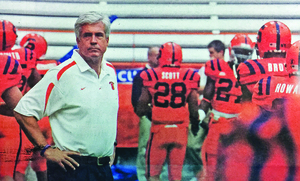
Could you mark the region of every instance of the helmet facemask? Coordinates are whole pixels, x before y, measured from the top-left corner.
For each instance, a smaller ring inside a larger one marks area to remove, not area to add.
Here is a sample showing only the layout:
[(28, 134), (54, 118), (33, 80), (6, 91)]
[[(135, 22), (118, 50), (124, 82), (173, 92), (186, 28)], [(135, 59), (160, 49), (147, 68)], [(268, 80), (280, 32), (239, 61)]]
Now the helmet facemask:
[(232, 51), (231, 53), (231, 57), (229, 57), (233, 60), (234, 64), (238, 64), (237, 65), (247, 60), (252, 58), (253, 48), (252, 50), (249, 46), (249, 48), (233, 47), (231, 51)]

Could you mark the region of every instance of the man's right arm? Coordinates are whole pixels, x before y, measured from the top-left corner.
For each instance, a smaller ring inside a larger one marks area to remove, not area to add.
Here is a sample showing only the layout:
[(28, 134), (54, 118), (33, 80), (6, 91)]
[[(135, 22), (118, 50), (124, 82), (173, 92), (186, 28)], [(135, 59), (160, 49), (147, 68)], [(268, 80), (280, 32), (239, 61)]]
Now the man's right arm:
[(204, 90), (203, 94), (203, 98), (199, 106), (198, 114), (199, 113), (200, 124), (204, 129), (208, 129), (208, 123), (207, 123), (203, 121), (208, 111), (211, 106), (211, 101), (213, 98), (215, 91), (215, 81), (208, 76), (207, 78), (207, 82), (205, 87)]
[(43, 156), (48, 160), (55, 162), (59, 165), (65, 170), (66, 170), (65, 165), (66, 165), (70, 166), (73, 170), (77, 169), (74, 166), (74, 165), (78, 167), (79, 167), (79, 165), (75, 160), (68, 156), (69, 155), (80, 155), (79, 153), (72, 151), (62, 151), (57, 148), (54, 148), (56, 149), (50, 147), (45, 150), (44, 150), (48, 144), (38, 124), (36, 119), (32, 116), (25, 116), (15, 111), (14, 110), (14, 114), (17, 121), (27, 137), (35, 147), (38, 150), (42, 150), (44, 151)]
[(136, 108), (138, 100), (141, 94), (141, 90), (143, 85), (143, 81), (141, 77), (140, 76), (141, 71), (140, 73), (139, 71), (138, 75), (137, 73), (133, 80), (132, 86), (132, 90), (131, 101), (133, 107)]
[(28, 138), (35, 147), (43, 147), (48, 144), (47, 143), (47, 142), (41, 131), (36, 119), (32, 116), (25, 116), (15, 111), (14, 110), (14, 115), (17, 120), (17, 121)]

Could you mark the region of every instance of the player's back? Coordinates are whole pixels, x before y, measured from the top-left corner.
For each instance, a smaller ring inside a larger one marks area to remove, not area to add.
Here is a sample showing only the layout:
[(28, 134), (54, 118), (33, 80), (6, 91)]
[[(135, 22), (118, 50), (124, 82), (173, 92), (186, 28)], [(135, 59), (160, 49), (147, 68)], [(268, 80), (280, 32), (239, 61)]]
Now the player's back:
[(165, 66), (157, 68), (145, 70), (140, 74), (143, 79), (143, 84), (148, 90), (151, 95), (152, 99), (152, 124), (188, 124), (189, 118), (189, 114), (188, 109), (186, 105), (188, 97), (192, 89), (197, 89), (199, 84), (200, 76), (196, 72), (191, 69), (185, 68), (181, 68), (178, 66)]
[(271, 110), (273, 101), (276, 99), (286, 98), (291, 97), (295, 95), (299, 96), (300, 92), (299, 87), (299, 81), (300, 81), (298, 76), (269, 76), (267, 77), (262, 79), (255, 85), (253, 94), (252, 98), (252, 102), (262, 107), (267, 110)]
[(0, 55), (7, 55), (12, 57), (12, 58), (17, 60), (20, 64), (22, 68), (22, 85), (20, 86), (19, 87), (23, 94), (26, 92), (27, 86), (27, 80), (31, 74), (32, 70), (32, 69), (36, 68), (36, 66), (37, 62), (35, 53), (31, 50), (27, 48), (21, 47), (20, 48), (14, 49), (7, 51), (0, 51)]
[(31, 50), (27, 48), (21, 47), (20, 48), (14, 49), (7, 51), (0, 51), (0, 55), (6, 55), (10, 56), (15, 59), (21, 64), (23, 71), (24, 75), (28, 78), (31, 72), (31, 69), (36, 67), (36, 57), (35, 53)]
[(216, 110), (217, 111), (230, 114), (235, 114), (240, 112), (241, 103), (241, 96), (242, 94), (240, 85), (239, 85), (232, 69), (229, 65), (228, 63), (221, 59), (214, 59), (207, 62), (206, 61), (205, 68), (205, 74), (213, 80), (215, 81), (215, 85), (214, 96), (212, 100), (211, 101), (212, 108)]
[(249, 90), (252, 94), (253, 88), (258, 81), (263, 78), (274, 75), (283, 76), (288, 74), (285, 68), (286, 59), (284, 58), (266, 58), (262, 59), (258, 59), (248, 60), (240, 64), (237, 69), (238, 79), (241, 85), (246, 85)]
[(8, 88), (14, 86), (19, 85), (21, 80), (21, 76), (22, 70), (21, 66), (18, 61), (14, 59), (9, 56), (4, 55), (0, 55), (0, 95)]

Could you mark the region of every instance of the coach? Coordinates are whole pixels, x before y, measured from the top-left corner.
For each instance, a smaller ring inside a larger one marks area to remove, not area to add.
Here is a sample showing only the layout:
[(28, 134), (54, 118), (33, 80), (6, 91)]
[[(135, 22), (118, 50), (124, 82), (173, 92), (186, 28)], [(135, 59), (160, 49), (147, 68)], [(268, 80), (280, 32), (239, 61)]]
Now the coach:
[[(48, 71), (41, 81), (22, 98), (15, 109), (15, 116), (25, 133), (36, 149), (40, 149), (40, 154), (47, 159), (48, 175), (48, 181), (72, 180), (81, 181), (94, 181), (99, 180), (112, 181), (113, 178), (109, 163), (110, 159), (114, 152), (114, 143), (116, 138), (117, 116), (119, 105), (117, 83), (115, 71), (113, 65), (102, 59), (108, 45), (110, 30), (110, 21), (108, 17), (94, 12), (89, 12), (85, 14), (80, 15), (75, 24), (75, 31), (78, 50), (74, 50), (73, 56), (68, 60), (56, 67)], [(50, 123), (55, 146), (49, 146), (40, 129), (36, 121), (48, 115)]]

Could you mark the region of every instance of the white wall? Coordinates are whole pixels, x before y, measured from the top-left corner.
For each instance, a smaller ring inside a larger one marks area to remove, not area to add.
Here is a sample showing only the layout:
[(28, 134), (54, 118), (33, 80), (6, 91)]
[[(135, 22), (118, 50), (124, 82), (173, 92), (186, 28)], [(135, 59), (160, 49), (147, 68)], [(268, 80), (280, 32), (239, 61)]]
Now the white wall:
[[(145, 1), (131, 0), (124, 1), (118, 0), (97, 1), (93, 0), (69, 1), (65, 0), (65, 2), (57, 1), (23, 1), (0, 1), (0, 18), (11, 21), (18, 29), (18, 42), (26, 33), (33, 32), (40, 34), (45, 37), (49, 46), (45, 59), (59, 59), (69, 51), (76, 43), (73, 28), (75, 22), (79, 14), (91, 10), (100, 11), (112, 15), (117, 15), (118, 17), (112, 24), (111, 28), (112, 30), (109, 47), (105, 55), (106, 59), (112, 61), (146, 61), (147, 47), (151, 45), (160, 45), (168, 41), (173, 41), (179, 44), (183, 47), (183, 59), (187, 62), (204, 62), (209, 59), (208, 52), (206, 48), (207, 44), (214, 39), (218, 39), (222, 41), (227, 45), (235, 33), (239, 33), (243, 32), (249, 34), (251, 39), (255, 42), (257, 30), (265, 23), (272, 20), (278, 20), (288, 25), (293, 33), (292, 41), (299, 40), (300, 20), (299, 2), (294, 0), (267, 0), (261, 1), (239, 0), (233, 0), (229, 1), (223, 0), (188, 0), (184, 1), (158, 0), (149, 0)], [(226, 58), (228, 58), (228, 52), (226, 52)]]

